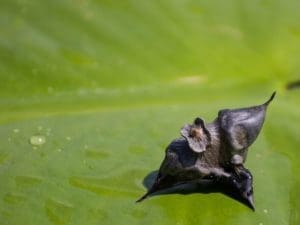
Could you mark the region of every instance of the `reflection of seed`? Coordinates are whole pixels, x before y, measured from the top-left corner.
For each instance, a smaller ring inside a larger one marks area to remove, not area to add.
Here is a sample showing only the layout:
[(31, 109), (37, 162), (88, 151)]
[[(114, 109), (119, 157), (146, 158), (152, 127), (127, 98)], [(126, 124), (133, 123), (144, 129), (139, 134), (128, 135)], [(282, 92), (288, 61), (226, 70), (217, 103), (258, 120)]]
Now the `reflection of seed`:
[(43, 145), (46, 141), (46, 140), (45, 136), (41, 135), (35, 135), (31, 137), (30, 138), (30, 144), (40, 146), (38, 145)]

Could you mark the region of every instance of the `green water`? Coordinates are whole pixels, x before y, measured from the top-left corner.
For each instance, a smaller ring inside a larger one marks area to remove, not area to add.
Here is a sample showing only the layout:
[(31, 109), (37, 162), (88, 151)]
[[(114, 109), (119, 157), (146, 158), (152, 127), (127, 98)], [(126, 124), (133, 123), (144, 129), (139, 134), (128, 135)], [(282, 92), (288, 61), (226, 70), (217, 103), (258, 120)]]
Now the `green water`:
[[(300, 164), (299, 160), (300, 90), (285, 90), (286, 83), (300, 78), (300, 2), (296, 0), (224, 1), (166, 0), (162, 1), (64, 0), (2, 0), (0, 6), (0, 224), (52, 224), (56, 225), (73, 224), (162, 224), (195, 224), (296, 225), (300, 223)], [(178, 137), (181, 126), (199, 116), (210, 122), (214, 119), (219, 109), (254, 105), (264, 102), (275, 89), (278, 93), (268, 110), (266, 121), (261, 134), (250, 150), (246, 167), (253, 172), (256, 212), (252, 211), (241, 203), (221, 193), (210, 193), (174, 194), (154, 196), (139, 204), (134, 203), (146, 190), (143, 184), (144, 177), (158, 168), (164, 156), (164, 149), (172, 139)]]

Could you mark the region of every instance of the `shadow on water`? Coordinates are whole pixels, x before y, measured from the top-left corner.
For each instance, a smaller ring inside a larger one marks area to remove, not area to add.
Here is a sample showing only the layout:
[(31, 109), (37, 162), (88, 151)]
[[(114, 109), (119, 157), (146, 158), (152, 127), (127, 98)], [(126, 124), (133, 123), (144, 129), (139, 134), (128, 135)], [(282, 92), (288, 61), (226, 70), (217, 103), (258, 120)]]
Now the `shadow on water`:
[[(248, 203), (247, 201), (240, 197), (239, 193), (230, 186), (227, 184), (214, 181), (213, 180), (203, 179), (201, 182), (180, 184), (173, 187), (162, 190), (160, 190), (149, 195), (148, 197), (151, 197), (161, 195), (177, 194), (186, 195), (195, 193), (206, 194), (217, 193), (221, 193), (241, 203), (254, 210)], [(145, 177), (143, 181), (143, 185), (147, 188), (148, 192), (153, 185), (157, 176), (158, 172), (157, 170), (151, 172), (146, 176)]]

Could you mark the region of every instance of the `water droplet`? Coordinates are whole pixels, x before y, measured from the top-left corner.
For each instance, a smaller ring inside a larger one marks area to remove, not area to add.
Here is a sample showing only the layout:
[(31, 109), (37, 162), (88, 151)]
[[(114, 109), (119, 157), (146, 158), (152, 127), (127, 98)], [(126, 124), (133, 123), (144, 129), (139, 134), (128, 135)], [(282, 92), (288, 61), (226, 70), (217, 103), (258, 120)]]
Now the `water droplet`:
[(267, 211), (269, 210), (265, 209), (262, 211), (267, 214), (269, 212)]
[(259, 223), (259, 225), (263, 225), (263, 223)]
[(16, 128), (12, 131), (15, 133), (19, 133), (20, 130)]
[(59, 149), (56, 150), (59, 152), (61, 152), (63, 150), (59, 148)]
[(84, 149), (88, 149), (88, 145), (84, 145)]
[(72, 137), (68, 136), (67, 135), (66, 140), (70, 141), (72, 139), (70, 138)]
[(42, 145), (46, 142), (46, 140), (45, 136), (41, 135), (35, 135), (31, 137), (30, 138), (30, 144), (35, 145), (37, 146)]
[(44, 128), (41, 126), (36, 127), (38, 128), (38, 131), (40, 131)]

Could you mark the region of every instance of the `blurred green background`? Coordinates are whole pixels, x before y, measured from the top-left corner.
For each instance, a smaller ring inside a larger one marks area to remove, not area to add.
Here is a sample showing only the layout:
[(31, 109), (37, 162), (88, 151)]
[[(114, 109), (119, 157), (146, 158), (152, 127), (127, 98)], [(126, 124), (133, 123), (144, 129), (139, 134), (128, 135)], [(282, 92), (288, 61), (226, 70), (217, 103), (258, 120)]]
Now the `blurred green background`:
[[(295, 225), (300, 223), (300, 172), (299, 131), (300, 123), (300, 90), (286, 90), (287, 83), (300, 80), (300, 2), (296, 0), (231, 0), (225, 1), (207, 0), (38, 0), (1, 0), (0, 8), (0, 224), (53, 224), (57, 225), (72, 224), (163, 224), (194, 224)], [(164, 149), (172, 139), (178, 137), (180, 127), (200, 115), (208, 122), (215, 118), (219, 109), (256, 105), (265, 101), (277, 89), (276, 99), (270, 106), (262, 133), (250, 150), (246, 167), (253, 172), (256, 212), (220, 193), (182, 195), (178, 194), (156, 196), (138, 204), (134, 203), (146, 190), (143, 184), (144, 177), (158, 168), (164, 156)]]

